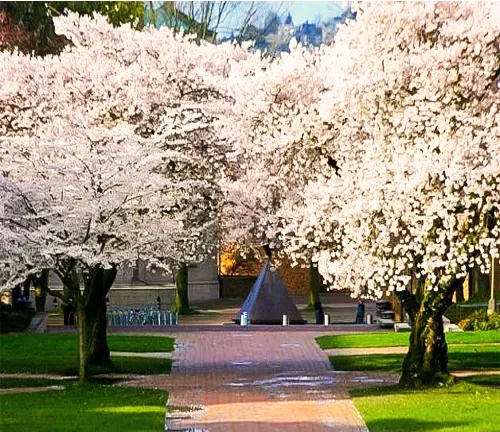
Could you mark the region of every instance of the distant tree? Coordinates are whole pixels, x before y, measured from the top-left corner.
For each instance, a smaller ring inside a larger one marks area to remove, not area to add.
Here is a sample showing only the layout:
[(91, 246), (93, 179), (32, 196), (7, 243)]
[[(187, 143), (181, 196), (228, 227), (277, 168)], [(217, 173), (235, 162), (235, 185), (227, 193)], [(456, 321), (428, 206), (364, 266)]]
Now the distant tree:
[(9, 2), (0, 2), (0, 50), (16, 47), (22, 52), (40, 55), (53, 54), (59, 52), (66, 43), (67, 39), (55, 33), (53, 18), (61, 15), (68, 11), (72, 11), (82, 15), (91, 15), (95, 12), (107, 16), (109, 22), (115, 26), (128, 23), (139, 29), (143, 26), (144, 2), (86, 1), (38, 2), (30, 1), (21, 2), (15, 1)]
[[(182, 30), (186, 33), (195, 34), (198, 41), (205, 40), (213, 43), (224, 38), (222, 34), (233, 34), (233, 39), (240, 42), (248, 40), (261, 41), (265, 36), (278, 28), (279, 24), (279, 18), (276, 12), (281, 6), (280, 2), (271, 4), (266, 2), (200, 1), (187, 2), (177, 1), (167, 1), (156, 7), (157, 2), (146, 2), (145, 21), (158, 27), (164, 25), (171, 28), (177, 32)], [(266, 12), (269, 13), (269, 22), (263, 26), (259, 23)], [(234, 28), (227, 27), (237, 22)]]
[(219, 25), (231, 11), (235, 9), (236, 3), (226, 1), (216, 2), (209, 1), (205, 2), (186, 2), (166, 1), (161, 4), (161, 6), (155, 9), (154, 2), (148, 2), (146, 10), (146, 19), (149, 24), (153, 24), (157, 27), (164, 25), (174, 30), (175, 32), (182, 31), (189, 34), (195, 34), (198, 40), (206, 40), (211, 42), (215, 42)]
[(274, 34), (278, 32), (278, 30), (281, 25), (281, 20), (279, 16), (276, 12), (270, 11), (264, 21), (264, 24), (262, 28), (262, 31), (264, 35)]

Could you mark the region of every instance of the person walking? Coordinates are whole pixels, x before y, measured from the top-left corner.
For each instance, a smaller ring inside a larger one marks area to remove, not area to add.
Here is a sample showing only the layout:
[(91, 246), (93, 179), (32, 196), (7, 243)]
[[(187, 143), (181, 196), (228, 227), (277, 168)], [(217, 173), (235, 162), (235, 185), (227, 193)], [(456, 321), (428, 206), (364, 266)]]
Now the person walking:
[(364, 324), (365, 306), (362, 298), (358, 297), (357, 301), (358, 301), (357, 309), (356, 314), (356, 318), (355, 323), (358, 324)]
[(324, 324), (324, 319), (325, 319), (324, 315), (324, 311), (322, 307), (322, 305), (320, 301), (319, 301), (314, 304), (315, 314), (316, 325), (317, 324)]

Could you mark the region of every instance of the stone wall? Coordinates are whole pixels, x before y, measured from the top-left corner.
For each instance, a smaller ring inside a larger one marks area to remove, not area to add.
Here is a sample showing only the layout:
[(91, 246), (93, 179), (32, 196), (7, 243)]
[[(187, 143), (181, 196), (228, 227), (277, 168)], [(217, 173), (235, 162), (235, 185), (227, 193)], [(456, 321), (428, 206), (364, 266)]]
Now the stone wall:
[(257, 278), (256, 276), (219, 276), (220, 286), (220, 294), (221, 298), (246, 298), (250, 291)]
[[(157, 298), (160, 297), (162, 306), (175, 304), (175, 282), (173, 276), (165, 273), (159, 269), (147, 269), (145, 262), (139, 261), (136, 266), (123, 268), (119, 270), (115, 283), (109, 292), (110, 307), (130, 307), (135, 308), (147, 306), (157, 306)], [(215, 259), (209, 259), (199, 264), (188, 267), (188, 278), (189, 300), (194, 303), (219, 299), (219, 284)], [(60, 308), (60, 300), (54, 302), (54, 298), (49, 295), (46, 301), (46, 311), (52, 311)], [(62, 285), (55, 274), (51, 274), (49, 284), (56, 289)]]
[[(221, 292), (220, 296), (223, 298), (246, 298), (259, 273), (264, 266), (264, 262), (255, 262), (253, 268), (252, 274), (244, 274), (219, 276), (221, 287)], [(280, 265), (276, 268), (279, 274), (290, 294), (295, 295), (303, 295), (309, 293), (310, 281), (309, 268), (291, 267), (289, 259), (281, 259)], [(250, 269), (250, 266), (245, 267)]]
[(215, 259), (208, 259), (197, 265), (188, 267), (188, 293), (190, 302), (200, 302), (218, 299), (220, 298), (220, 291), (216, 261)]
[[(162, 309), (167, 308), (174, 304), (175, 298), (175, 285), (165, 286), (129, 286), (117, 285), (111, 289), (108, 297), (109, 301), (108, 308), (138, 308), (150, 306), (157, 307), (157, 298), (160, 297)], [(62, 303), (57, 298), (55, 302), (53, 297), (48, 295), (46, 299), (46, 311), (58, 311)], [(34, 293), (31, 292), (30, 298), (34, 299)]]

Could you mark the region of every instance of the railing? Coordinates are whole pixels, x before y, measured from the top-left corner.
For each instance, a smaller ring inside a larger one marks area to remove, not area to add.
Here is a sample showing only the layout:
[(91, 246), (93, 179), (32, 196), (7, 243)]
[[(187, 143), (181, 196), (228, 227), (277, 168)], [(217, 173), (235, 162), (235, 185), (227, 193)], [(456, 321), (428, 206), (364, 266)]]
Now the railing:
[(146, 308), (136, 309), (129, 308), (123, 309), (112, 309), (107, 312), (108, 325), (111, 326), (178, 326), (178, 312), (164, 311), (151, 307)]

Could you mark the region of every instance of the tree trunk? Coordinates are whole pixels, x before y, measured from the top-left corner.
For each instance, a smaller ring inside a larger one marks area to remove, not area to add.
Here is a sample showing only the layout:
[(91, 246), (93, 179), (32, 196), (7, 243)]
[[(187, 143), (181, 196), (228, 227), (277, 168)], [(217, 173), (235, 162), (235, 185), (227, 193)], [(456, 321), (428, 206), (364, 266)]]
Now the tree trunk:
[(94, 275), (85, 308), (86, 320), (86, 332), (88, 356), (88, 364), (102, 366), (111, 364), (110, 352), (107, 340), (107, 308), (106, 299), (117, 274), (117, 268), (105, 269), (101, 267), (93, 269)]
[(469, 271), (468, 276), (468, 300), (472, 299), (474, 296), (474, 269), (473, 269)]
[(180, 267), (177, 273), (176, 278), (176, 291), (175, 304), (179, 313), (188, 313), (190, 309), (189, 305), (188, 288), (188, 269), (187, 264), (183, 263)]
[(22, 285), (18, 285), (11, 289), (12, 302), (12, 306), (13, 308), (17, 308), (18, 306), (19, 300), (21, 296), (22, 290)]
[(472, 269), (471, 274), (471, 278), (468, 280), (470, 285), (472, 281), (472, 288), (473, 298), (477, 298), (483, 300), (489, 298), (489, 275), (481, 273), (477, 266)]
[(319, 274), (318, 267), (310, 263), (310, 286), (309, 299), (309, 303), (308, 307), (314, 308), (315, 304), (320, 301), (319, 293), (320, 289), (320, 279)]
[(400, 380), (401, 385), (411, 387), (429, 386), (449, 382), (453, 380), (448, 371), (448, 354), (443, 325), (443, 314), (451, 303), (457, 288), (463, 283), (463, 279), (453, 279), (447, 287), (440, 287), (438, 292), (425, 289), (422, 300), (417, 310), (413, 313), (409, 349), (403, 361), (403, 371)]
[(464, 293), (463, 285), (461, 285), (461, 286), (457, 288), (456, 293), (456, 302), (459, 303), (463, 302), (465, 300)]
[(78, 323), (79, 345), (79, 384), (85, 384), (88, 378), (88, 359), (87, 340), (86, 321), (86, 317), (85, 308), (82, 302), (78, 302), (77, 311), (78, 309)]
[[(100, 364), (109, 362), (109, 349), (107, 345), (106, 321), (106, 296), (116, 276), (116, 268), (104, 269), (99, 266), (84, 269), (74, 261), (70, 260), (55, 271), (64, 285), (66, 295), (53, 294), (59, 296), (66, 304), (70, 304), (76, 307), (79, 342), (79, 383), (84, 384), (88, 378), (89, 359), (92, 358), (92, 364)], [(83, 278), (84, 292), (81, 291), (81, 282)]]
[(32, 277), (30, 276), (24, 281), (23, 286), (22, 293), (23, 297), (27, 300), (29, 300), (30, 296), (30, 290), (32, 279)]
[(43, 270), (39, 276), (33, 278), (33, 282), (35, 297), (36, 312), (45, 312), (45, 306), (48, 288), (49, 270)]

